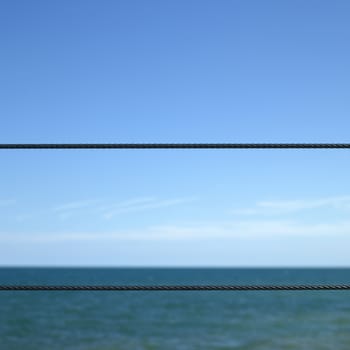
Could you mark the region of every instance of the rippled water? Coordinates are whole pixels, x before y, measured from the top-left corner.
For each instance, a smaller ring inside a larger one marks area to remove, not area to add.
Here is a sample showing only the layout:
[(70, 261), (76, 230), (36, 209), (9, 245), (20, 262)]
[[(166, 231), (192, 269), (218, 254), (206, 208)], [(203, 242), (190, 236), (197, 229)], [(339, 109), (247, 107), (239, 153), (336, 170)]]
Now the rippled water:
[[(298, 349), (350, 349), (350, 292), (345, 291), (317, 292), (298, 292), (0, 292), (0, 350), (78, 349), (97, 350), (131, 349), (245, 349), (249, 350)], [(167, 284), (216, 284), (309, 283), (350, 283), (350, 269), (34, 269), (2, 269), (0, 272), (0, 284), (86, 284)]]

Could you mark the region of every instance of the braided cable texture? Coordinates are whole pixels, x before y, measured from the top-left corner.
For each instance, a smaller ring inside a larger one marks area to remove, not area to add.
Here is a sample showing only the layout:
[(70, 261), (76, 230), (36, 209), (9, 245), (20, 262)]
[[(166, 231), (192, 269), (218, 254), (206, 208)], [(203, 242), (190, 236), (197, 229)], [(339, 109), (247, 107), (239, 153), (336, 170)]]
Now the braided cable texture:
[(78, 143), (46, 144), (40, 143), (42, 144), (0, 144), (0, 149), (341, 149), (350, 148), (350, 143)]
[(321, 291), (350, 290), (350, 285), (0, 285), (0, 291)]

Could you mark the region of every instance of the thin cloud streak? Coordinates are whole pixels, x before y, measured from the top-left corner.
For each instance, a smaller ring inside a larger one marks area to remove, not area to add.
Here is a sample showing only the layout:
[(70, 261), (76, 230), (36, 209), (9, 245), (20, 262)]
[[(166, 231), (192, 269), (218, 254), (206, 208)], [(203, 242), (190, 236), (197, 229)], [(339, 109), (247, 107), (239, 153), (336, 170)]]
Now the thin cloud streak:
[[(258, 217), (222, 220), (203, 221), (151, 226), (136, 230), (131, 229), (119, 231), (91, 232), (69, 232), (37, 234), (0, 234), (0, 242), (44, 242), (94, 241), (143, 240), (188, 240), (217, 239), (221, 238), (234, 239), (238, 238), (247, 239), (262, 238), (266, 237), (271, 238), (323, 236), (350, 235), (350, 221), (346, 218), (335, 220), (332, 216), (326, 220), (324, 216), (322, 221), (305, 222), (295, 219), (279, 218), (271, 219)], [(241, 209), (241, 213), (272, 215), (281, 214), (318, 208), (333, 208), (345, 210), (350, 209), (350, 196), (340, 196), (309, 200), (259, 201), (253, 208)], [(196, 199), (189, 197), (159, 200), (154, 197), (140, 197), (121, 202), (113, 206), (113, 210), (104, 208), (101, 215), (108, 219), (124, 213), (137, 211), (148, 210), (182, 204)], [(59, 207), (61, 210), (69, 208), (73, 210), (91, 205), (93, 208), (98, 201), (94, 201), (73, 202), (68, 205)]]
[(254, 206), (249, 208), (236, 209), (231, 211), (232, 214), (239, 215), (274, 215), (287, 214), (296, 212), (306, 210), (321, 208), (330, 208), (342, 210), (350, 210), (350, 196), (340, 196), (336, 197), (330, 197), (318, 199), (287, 200), (269, 201), (262, 201), (256, 202)]
[(66, 203), (62, 205), (54, 207), (52, 210), (55, 212), (62, 212), (66, 211), (83, 209), (89, 207), (90, 207), (102, 201), (100, 200), (93, 199), (92, 201), (91, 199), (89, 200), (74, 201), (72, 202)]
[(154, 198), (149, 198), (142, 200), (134, 200), (122, 203), (118, 205), (114, 206), (114, 208), (104, 213), (103, 216), (106, 219), (111, 219), (116, 216), (121, 214), (133, 212), (142, 211), (161, 208), (178, 205), (194, 201), (196, 200), (196, 198), (190, 197), (186, 197), (182, 198), (178, 198), (162, 200), (158, 200)]
[(111, 203), (111, 201), (94, 199), (70, 202), (54, 207), (51, 211), (59, 216), (60, 219), (66, 219), (76, 215), (80, 215), (87, 211), (91, 215), (99, 216), (104, 219), (109, 220), (121, 214), (132, 212), (143, 211), (179, 205), (197, 200), (193, 197), (189, 197), (165, 199), (158, 199), (155, 197), (147, 196), (149, 197), (138, 197), (116, 203)]
[(81, 213), (84, 210), (88, 210), (90, 211), (94, 209), (101, 201), (102, 200), (93, 199), (89, 199), (87, 200), (83, 200), (70, 202), (57, 206), (52, 209), (52, 212), (58, 215), (58, 216), (61, 220), (65, 220), (72, 217), (77, 214)]
[(99, 242), (129, 240), (147, 241), (152, 240), (175, 240), (230, 239), (280, 238), (332, 236), (350, 236), (350, 221), (343, 221), (332, 223), (323, 223), (303, 224), (292, 221), (265, 221), (216, 222), (198, 223), (179, 225), (155, 226), (146, 228), (141, 231), (127, 230), (114, 232), (94, 233), (72, 232), (67, 233), (27, 234), (0, 234), (0, 242), (15, 243), (48, 243), (52, 242), (91, 241)]

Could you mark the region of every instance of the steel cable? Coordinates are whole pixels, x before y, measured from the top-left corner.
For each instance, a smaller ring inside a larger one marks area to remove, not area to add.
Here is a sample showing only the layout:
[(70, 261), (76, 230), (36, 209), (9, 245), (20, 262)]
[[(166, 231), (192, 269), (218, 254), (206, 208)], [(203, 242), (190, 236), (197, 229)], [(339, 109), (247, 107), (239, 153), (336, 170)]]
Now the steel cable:
[(39, 144), (25, 143), (18, 144), (13, 143), (9, 144), (0, 144), (0, 149), (350, 149), (350, 143), (47, 143), (49, 144), (41, 143)]
[(350, 290), (350, 285), (0, 285), (0, 291), (331, 291)]

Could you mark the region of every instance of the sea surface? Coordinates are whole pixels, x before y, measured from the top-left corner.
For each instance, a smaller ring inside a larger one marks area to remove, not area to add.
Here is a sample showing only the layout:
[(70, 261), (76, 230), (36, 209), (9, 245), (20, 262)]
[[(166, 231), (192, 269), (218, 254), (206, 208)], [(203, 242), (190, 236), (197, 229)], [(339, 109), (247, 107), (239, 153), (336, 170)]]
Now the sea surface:
[[(295, 349), (320, 350), (325, 349), (350, 350), (350, 291), (241, 292), (220, 292), (0, 292), (0, 350), (11, 350), (74, 349), (78, 350), (171, 349), (188, 350), (193, 349), (290, 350)], [(350, 269), (206, 269), (100, 268), (0, 268), (0, 284), (274, 284), (326, 284), (350, 283)]]

